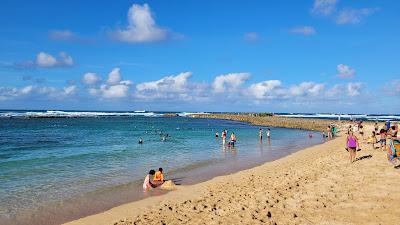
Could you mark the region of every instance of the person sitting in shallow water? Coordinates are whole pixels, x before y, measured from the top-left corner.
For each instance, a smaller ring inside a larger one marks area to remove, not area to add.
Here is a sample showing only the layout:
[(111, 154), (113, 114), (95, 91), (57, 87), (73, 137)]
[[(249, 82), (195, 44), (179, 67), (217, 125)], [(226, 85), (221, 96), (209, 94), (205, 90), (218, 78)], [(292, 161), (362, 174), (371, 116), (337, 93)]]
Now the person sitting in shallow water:
[(155, 175), (155, 171), (154, 170), (150, 170), (146, 177), (145, 177), (143, 185), (143, 190), (146, 191), (156, 187), (158, 186), (154, 184), (150, 181), (150, 176), (154, 176)]
[(164, 179), (163, 170), (162, 168), (158, 168), (160, 169), (155, 173), (154, 177), (153, 182), (159, 185), (160, 184), (164, 183)]

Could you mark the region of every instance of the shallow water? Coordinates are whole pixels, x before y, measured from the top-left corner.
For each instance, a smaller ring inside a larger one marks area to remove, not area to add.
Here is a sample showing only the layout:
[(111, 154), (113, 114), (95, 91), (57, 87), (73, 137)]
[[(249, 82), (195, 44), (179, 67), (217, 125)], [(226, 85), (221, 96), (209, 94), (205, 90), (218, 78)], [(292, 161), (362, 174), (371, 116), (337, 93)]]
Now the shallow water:
[[(129, 116), (125, 117), (59, 118), (0, 118), (0, 224), (55, 224), (107, 209), (116, 205), (139, 199), (151, 195), (163, 194), (159, 191), (144, 194), (141, 189), (141, 183), (148, 170), (163, 167), (167, 178), (173, 179), (181, 184), (190, 184), (206, 180), (215, 176), (229, 173), (247, 168), (282, 157), (306, 147), (323, 142), (321, 134), (313, 133), (314, 138), (308, 138), (309, 131), (279, 128), (271, 128), (271, 141), (265, 140), (260, 143), (258, 139), (258, 127), (235, 121), (204, 119), (196, 119), (184, 117), (158, 117)], [(216, 131), (220, 132), (224, 129), (234, 131), (238, 139), (235, 149), (223, 148), (221, 140), (214, 137)], [(166, 134), (171, 135), (164, 143), (160, 138)], [(143, 146), (137, 143), (140, 137), (144, 139)]]

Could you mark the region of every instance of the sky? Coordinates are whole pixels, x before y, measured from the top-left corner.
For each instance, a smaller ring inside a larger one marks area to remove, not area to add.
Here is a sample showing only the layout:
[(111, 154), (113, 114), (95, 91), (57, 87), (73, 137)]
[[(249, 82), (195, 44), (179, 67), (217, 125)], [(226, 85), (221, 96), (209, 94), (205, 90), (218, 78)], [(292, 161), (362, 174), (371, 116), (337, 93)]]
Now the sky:
[(42, 0), (34, 1), (5, 0), (0, 2), (0, 109), (83, 110), (106, 110), (203, 111), (298, 112), (352, 113), (379, 113), (400, 114), (400, 2), (395, 0), (360, 0), (238, 1), (220, 0), (186, 1), (182, 0), (158, 1), (46, 1)]

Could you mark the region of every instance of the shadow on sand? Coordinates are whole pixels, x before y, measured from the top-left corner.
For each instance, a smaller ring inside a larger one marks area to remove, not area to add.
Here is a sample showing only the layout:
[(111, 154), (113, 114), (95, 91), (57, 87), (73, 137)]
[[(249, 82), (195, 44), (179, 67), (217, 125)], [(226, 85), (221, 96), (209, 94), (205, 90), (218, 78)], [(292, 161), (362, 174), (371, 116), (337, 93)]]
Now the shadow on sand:
[(362, 156), (358, 158), (357, 157), (355, 161), (358, 161), (371, 158), (373, 156), (371, 155), (364, 155), (366, 156)]

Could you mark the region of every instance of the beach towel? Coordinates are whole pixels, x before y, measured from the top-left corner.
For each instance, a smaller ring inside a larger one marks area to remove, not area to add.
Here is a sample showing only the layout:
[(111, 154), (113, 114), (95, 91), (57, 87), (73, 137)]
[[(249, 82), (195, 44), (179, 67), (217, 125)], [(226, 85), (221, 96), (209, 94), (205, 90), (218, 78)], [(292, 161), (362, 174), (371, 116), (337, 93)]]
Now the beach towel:
[(389, 144), (389, 148), (387, 153), (387, 157), (389, 161), (392, 161), (396, 159), (396, 158), (400, 158), (400, 141), (398, 140), (390, 140)]

